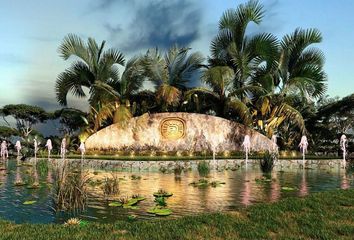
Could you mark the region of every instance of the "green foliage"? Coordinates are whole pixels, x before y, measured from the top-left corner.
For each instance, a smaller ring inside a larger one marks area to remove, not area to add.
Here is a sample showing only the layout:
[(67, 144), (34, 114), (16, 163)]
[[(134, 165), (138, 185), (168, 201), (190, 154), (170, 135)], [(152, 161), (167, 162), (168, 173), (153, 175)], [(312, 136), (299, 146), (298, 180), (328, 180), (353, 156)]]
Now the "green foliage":
[(208, 176), (209, 172), (210, 174), (210, 167), (209, 163), (208, 163), (205, 161), (202, 161), (198, 162), (198, 167), (197, 165), (198, 172), (201, 177), (205, 177)]
[(37, 123), (46, 121), (50, 116), (50, 114), (46, 113), (43, 109), (37, 106), (33, 106), (24, 104), (9, 104), (11, 105), (6, 105), (2, 108), (0, 112), (3, 117), (12, 116), (16, 121), (16, 125), (17, 129), (22, 135), (26, 137), (31, 133), (33, 125), (37, 124)]
[(277, 155), (278, 154), (267, 151), (263, 154), (262, 160), (261, 158), (260, 163), (260, 167), (262, 171), (262, 172), (266, 173), (270, 173), (272, 170), (274, 166), (274, 161), (278, 160), (277, 159)]
[(0, 126), (0, 137), (2, 138), (6, 138), (12, 136), (17, 136), (21, 134), (16, 130), (16, 129), (4, 126)]

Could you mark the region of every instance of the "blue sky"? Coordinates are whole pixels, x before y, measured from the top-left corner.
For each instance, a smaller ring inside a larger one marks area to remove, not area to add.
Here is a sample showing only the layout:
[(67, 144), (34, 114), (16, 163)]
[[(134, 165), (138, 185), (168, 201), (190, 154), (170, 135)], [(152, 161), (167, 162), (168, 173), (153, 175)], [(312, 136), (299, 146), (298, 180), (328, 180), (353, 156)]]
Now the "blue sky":
[[(0, 0), (0, 106), (12, 103), (23, 103), (40, 105), (48, 110), (59, 108), (56, 102), (54, 88), (57, 75), (68, 66), (70, 62), (64, 62), (58, 55), (57, 49), (63, 37), (69, 33), (75, 33), (84, 38), (93, 37), (98, 41), (107, 40), (107, 45), (120, 49), (128, 58), (138, 53), (143, 53), (150, 47), (158, 46), (162, 48), (170, 46), (175, 42), (192, 47), (193, 51), (201, 51), (206, 57), (209, 53), (209, 43), (216, 34), (218, 21), (223, 12), (229, 8), (236, 8), (238, 4), (246, 1), (222, 0), (150, 0), (74, 0), (49, 1), (41, 0), (18, 0), (12, 1)], [(325, 71), (328, 75), (328, 94), (333, 97), (338, 96), (342, 97), (354, 92), (354, 81), (352, 71), (354, 67), (354, 33), (352, 29), (354, 8), (354, 0), (262, 0), (267, 12), (261, 26), (250, 26), (250, 32), (264, 31), (272, 33), (279, 37), (291, 32), (298, 27), (307, 28), (318, 28), (323, 34), (323, 43), (317, 45), (324, 53), (326, 57)], [(69, 105), (82, 107), (84, 102), (69, 98)]]

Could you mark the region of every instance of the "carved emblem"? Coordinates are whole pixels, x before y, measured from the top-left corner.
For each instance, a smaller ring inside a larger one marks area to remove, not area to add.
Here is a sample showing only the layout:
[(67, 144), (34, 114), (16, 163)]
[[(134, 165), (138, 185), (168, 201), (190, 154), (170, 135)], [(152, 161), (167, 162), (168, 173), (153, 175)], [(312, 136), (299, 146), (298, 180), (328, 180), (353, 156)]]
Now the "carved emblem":
[(162, 120), (160, 126), (160, 131), (163, 139), (170, 140), (176, 140), (184, 137), (185, 135), (185, 127), (186, 125), (184, 120), (180, 118), (174, 117), (169, 117)]

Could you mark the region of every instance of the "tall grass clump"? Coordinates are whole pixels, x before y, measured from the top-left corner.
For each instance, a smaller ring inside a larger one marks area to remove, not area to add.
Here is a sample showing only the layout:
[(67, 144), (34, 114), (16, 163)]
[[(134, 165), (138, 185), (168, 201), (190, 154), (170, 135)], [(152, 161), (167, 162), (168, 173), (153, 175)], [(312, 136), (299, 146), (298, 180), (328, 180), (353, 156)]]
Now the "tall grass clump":
[(112, 178), (108, 178), (106, 177), (103, 183), (102, 189), (105, 196), (114, 195), (119, 193), (119, 181), (118, 176), (114, 175), (112, 175)]
[(71, 211), (75, 212), (84, 210), (85, 208), (88, 195), (87, 186), (89, 182), (89, 178), (87, 173), (80, 171), (76, 172), (67, 167), (67, 163), (65, 161), (62, 166), (57, 167), (54, 176), (55, 181), (54, 186), (54, 206), (56, 211)]
[(263, 155), (261, 160), (260, 161), (260, 168), (263, 173), (270, 173), (272, 170), (274, 166), (274, 162), (275, 162), (277, 158), (277, 154), (272, 152), (266, 151)]
[(207, 177), (210, 172), (210, 167), (209, 163), (208, 163), (205, 161), (201, 161), (198, 163), (197, 170), (198, 168), (198, 172), (200, 176), (201, 177)]

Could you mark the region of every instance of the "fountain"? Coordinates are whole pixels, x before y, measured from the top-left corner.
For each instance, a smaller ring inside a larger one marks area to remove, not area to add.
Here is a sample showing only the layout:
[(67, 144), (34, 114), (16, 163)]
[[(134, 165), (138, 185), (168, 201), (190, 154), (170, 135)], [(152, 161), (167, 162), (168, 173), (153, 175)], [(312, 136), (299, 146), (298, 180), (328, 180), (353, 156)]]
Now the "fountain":
[(15, 144), (15, 147), (17, 151), (17, 156), (19, 157), (20, 156), (20, 152), (22, 148), (21, 145), (20, 141), (18, 139)]
[(251, 146), (250, 137), (249, 135), (245, 135), (244, 140), (242, 144), (243, 148), (245, 152), (246, 158), (245, 156), (245, 160), (246, 168), (247, 168), (248, 155), (250, 152)]
[(347, 143), (347, 139), (346, 135), (343, 134), (340, 139), (340, 145), (341, 149), (343, 152), (343, 166), (345, 169), (346, 165), (346, 151)]
[(48, 139), (45, 146), (47, 147), (48, 151), (48, 159), (50, 159), (51, 151), (53, 147), (52, 148), (52, 144), (51, 139)]
[(272, 142), (272, 146), (271, 148), (272, 152), (276, 153), (277, 152), (278, 152), (277, 137), (276, 135), (272, 135), (271, 142)]
[(34, 157), (36, 161), (37, 157), (38, 147), (40, 144), (41, 143), (37, 142), (37, 138), (35, 136), (34, 141)]
[(308, 141), (306, 136), (304, 135), (303, 135), (300, 142), (299, 147), (300, 147), (300, 151), (302, 151), (303, 160), (302, 164), (304, 169), (305, 167), (305, 154), (307, 151), (308, 145)]
[(67, 139), (63, 138), (61, 144), (61, 158), (64, 159), (65, 159), (66, 149), (66, 140)]
[(84, 156), (86, 149), (85, 151), (85, 146), (84, 142), (81, 142), (79, 148), (80, 153), (81, 151), (81, 160), (83, 160)]
[(2, 140), (0, 151), (1, 158), (4, 159), (8, 158), (8, 155), (7, 144), (5, 140), (3, 142)]

